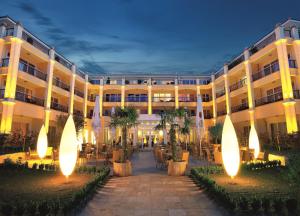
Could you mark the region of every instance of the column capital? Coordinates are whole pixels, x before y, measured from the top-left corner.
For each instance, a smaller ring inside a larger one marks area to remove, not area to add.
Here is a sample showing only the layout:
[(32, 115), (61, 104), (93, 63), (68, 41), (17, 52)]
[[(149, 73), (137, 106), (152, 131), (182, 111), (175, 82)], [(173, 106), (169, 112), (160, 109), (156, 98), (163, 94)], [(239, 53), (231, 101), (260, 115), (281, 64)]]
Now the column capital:
[(224, 72), (224, 74), (227, 74), (229, 69), (228, 68), (228, 63), (225, 63), (223, 68)]
[(244, 55), (244, 60), (247, 61), (248, 61), (250, 57), (250, 53), (248, 48), (245, 48), (243, 53)]
[(14, 27), (14, 37), (21, 38), (22, 38), (23, 27), (21, 23), (19, 22), (18, 21)]
[(50, 60), (54, 60), (55, 58), (55, 51), (54, 47), (51, 47), (50, 51), (49, 49), (49, 56)]
[(299, 40), (300, 38), (298, 28), (295, 26), (294, 25), (291, 29), (291, 34), (292, 38), (296, 39), (294, 40)]
[(284, 39), (285, 37), (284, 31), (284, 27), (282, 26), (283, 25), (277, 24), (275, 28), (275, 32), (276, 40)]
[(213, 75), (215, 74), (211, 75), (211, 82), (213, 83), (215, 80), (215, 75)]
[(73, 64), (72, 63), (71, 68), (72, 73), (74, 73), (75, 75), (76, 71), (76, 66), (77, 65)]
[(7, 25), (6, 23), (2, 23), (1, 25), (0, 23), (0, 38), (3, 38), (5, 35), (5, 33)]

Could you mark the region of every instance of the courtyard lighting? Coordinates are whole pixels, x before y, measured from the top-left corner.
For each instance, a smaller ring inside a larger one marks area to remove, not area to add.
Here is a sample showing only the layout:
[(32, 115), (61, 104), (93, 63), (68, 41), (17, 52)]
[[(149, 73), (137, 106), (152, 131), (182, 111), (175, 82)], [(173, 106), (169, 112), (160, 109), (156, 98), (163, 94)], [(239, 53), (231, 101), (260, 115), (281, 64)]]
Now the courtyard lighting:
[(234, 178), (237, 174), (239, 169), (240, 161), (240, 154), (238, 142), (236, 133), (232, 122), (229, 115), (226, 115), (226, 117), (224, 123), (222, 134), (221, 148), (223, 165), (225, 169), (227, 174), (232, 178)]
[(40, 159), (42, 159), (46, 156), (48, 144), (47, 135), (46, 130), (44, 124), (43, 124), (40, 130), (37, 141), (37, 149), (38, 157), (39, 155)]
[(259, 155), (260, 149), (259, 141), (258, 137), (257, 132), (254, 125), (252, 126), (251, 127), (249, 137), (249, 149), (254, 149), (254, 155), (255, 159), (257, 159)]
[(67, 177), (72, 173), (75, 167), (77, 159), (77, 143), (78, 143), (76, 135), (76, 130), (72, 115), (71, 114), (68, 118), (62, 133), (60, 144), (59, 154), (59, 158), (60, 168), (63, 174)]

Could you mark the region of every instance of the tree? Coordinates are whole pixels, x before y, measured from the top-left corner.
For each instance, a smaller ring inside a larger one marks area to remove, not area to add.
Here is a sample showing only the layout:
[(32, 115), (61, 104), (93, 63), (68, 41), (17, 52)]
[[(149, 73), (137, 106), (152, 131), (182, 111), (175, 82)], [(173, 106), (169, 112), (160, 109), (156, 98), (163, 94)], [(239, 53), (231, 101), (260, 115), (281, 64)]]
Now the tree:
[[(155, 130), (158, 130), (165, 129), (167, 124), (171, 125), (170, 126), (169, 133), (170, 141), (172, 152), (172, 157), (173, 161), (180, 161), (180, 158), (178, 157), (178, 153), (176, 135), (176, 130), (183, 131), (189, 130), (188, 127), (189, 129), (190, 122), (185, 123), (185, 120), (190, 121), (188, 117), (188, 111), (184, 109), (180, 108), (181, 109), (171, 110), (165, 110), (160, 113), (161, 119), (159, 123), (155, 128)], [(183, 125), (182, 127), (178, 121), (183, 120)]]
[(184, 115), (183, 120), (183, 126), (180, 128), (180, 132), (185, 138), (186, 149), (187, 151), (188, 137), (190, 133), (190, 129), (192, 122), (192, 120), (189, 112), (187, 111), (185, 111), (183, 117)]
[(111, 121), (110, 126), (111, 127), (115, 128), (120, 127), (122, 131), (122, 147), (124, 152), (123, 157), (120, 162), (125, 163), (128, 158), (128, 157), (127, 134), (129, 129), (137, 125), (138, 114), (135, 108), (133, 107), (126, 107), (122, 108), (120, 107), (116, 107), (115, 112), (111, 117)]
[(209, 127), (209, 130), (208, 128), (211, 137), (214, 143), (221, 143), (221, 139), (222, 135), (223, 125), (221, 123), (217, 123), (215, 126)]

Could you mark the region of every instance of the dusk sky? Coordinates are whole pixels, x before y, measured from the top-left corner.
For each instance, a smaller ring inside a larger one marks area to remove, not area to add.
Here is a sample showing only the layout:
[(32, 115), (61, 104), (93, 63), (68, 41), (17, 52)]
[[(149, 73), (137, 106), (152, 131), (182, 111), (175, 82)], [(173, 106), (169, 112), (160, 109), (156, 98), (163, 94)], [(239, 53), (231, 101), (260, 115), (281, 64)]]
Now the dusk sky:
[(77, 64), (83, 71), (96, 74), (113, 73), (140, 73), (144, 74), (153, 73), (206, 74), (219, 69), (223, 64), (243, 51), (245, 47), (249, 46), (274, 29), (276, 23), (283, 22), (290, 17), (300, 20), (300, 0), (287, 1), (283, 4), (276, 0), (161, 0), (93, 0), (78, 1), (64, 0), (38, 0), (34, 1), (26, 0), (1, 0), (0, 16), (8, 15), (23, 24), (26, 28), (66, 57)]

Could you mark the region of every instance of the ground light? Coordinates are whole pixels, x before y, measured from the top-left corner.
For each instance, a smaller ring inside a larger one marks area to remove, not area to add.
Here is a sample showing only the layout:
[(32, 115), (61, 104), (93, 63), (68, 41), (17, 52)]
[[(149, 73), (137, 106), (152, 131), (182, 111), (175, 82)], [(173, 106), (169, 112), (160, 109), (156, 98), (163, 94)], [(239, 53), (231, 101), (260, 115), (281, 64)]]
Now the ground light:
[(71, 114), (68, 118), (62, 133), (60, 144), (59, 154), (59, 158), (60, 168), (63, 174), (67, 177), (72, 173), (75, 167), (77, 159), (77, 143), (78, 143), (76, 135), (76, 130), (72, 115)]
[(254, 149), (254, 156), (256, 160), (259, 155), (260, 149), (259, 141), (258, 137), (257, 132), (254, 125), (252, 126), (251, 127), (251, 128), (249, 136), (249, 149)]
[(40, 130), (37, 141), (37, 149), (38, 157), (39, 155), (40, 159), (42, 159), (46, 156), (48, 144), (47, 135), (46, 130), (44, 124), (43, 124)]
[(238, 142), (235, 130), (229, 115), (226, 115), (226, 116), (223, 127), (222, 136), (221, 148), (223, 165), (225, 169), (227, 174), (232, 178), (237, 175), (239, 169), (240, 161), (240, 154)]

